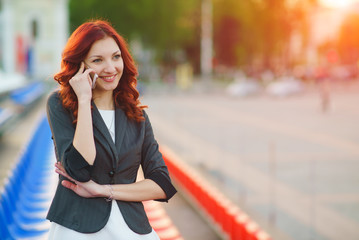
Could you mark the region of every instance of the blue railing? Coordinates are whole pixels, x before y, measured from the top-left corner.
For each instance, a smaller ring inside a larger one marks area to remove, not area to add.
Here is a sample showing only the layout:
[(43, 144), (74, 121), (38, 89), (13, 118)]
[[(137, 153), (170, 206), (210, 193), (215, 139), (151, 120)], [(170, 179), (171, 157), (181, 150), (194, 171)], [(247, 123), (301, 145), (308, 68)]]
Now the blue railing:
[(42, 96), (45, 91), (45, 87), (43, 82), (36, 82), (29, 85), (16, 90), (10, 93), (10, 97), (13, 101), (15, 103), (19, 105), (26, 106), (30, 105), (31, 104), (37, 100), (38, 98)]
[(4, 240), (26, 238), (39, 238), (47, 233), (49, 228), (49, 223), (45, 218), (52, 197), (53, 181), (53, 157), (51, 133), (46, 117), (43, 117), (26, 148), (6, 180), (5, 187), (2, 189), (0, 201), (0, 239)]
[(14, 90), (7, 95), (2, 97), (2, 101), (8, 103), (3, 106), (0, 105), (0, 136), (10, 128), (13, 127), (19, 118), (31, 110), (33, 105), (46, 93), (46, 84), (43, 82), (34, 82), (18, 89)]

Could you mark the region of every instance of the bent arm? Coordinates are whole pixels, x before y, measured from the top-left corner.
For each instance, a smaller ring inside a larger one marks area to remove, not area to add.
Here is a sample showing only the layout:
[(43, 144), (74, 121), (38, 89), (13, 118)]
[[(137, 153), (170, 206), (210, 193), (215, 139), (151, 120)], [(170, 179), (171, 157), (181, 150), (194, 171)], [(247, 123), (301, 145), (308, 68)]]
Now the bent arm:
[(74, 145), (74, 139), (76, 128), (73, 122), (74, 118), (73, 118), (71, 113), (62, 106), (62, 101), (60, 97), (58, 92), (53, 92), (49, 97), (47, 103), (47, 113), (49, 124), (51, 128), (57, 161), (62, 163), (66, 170), (69, 175), (73, 178), (77, 180), (82, 182), (86, 182), (90, 180), (91, 172), (91, 166)]
[(160, 186), (150, 179), (146, 179), (141, 181), (130, 184), (119, 184), (111, 185), (111, 188), (105, 185), (100, 185), (102, 189), (101, 190), (101, 197), (107, 197), (105, 198), (111, 197), (116, 200), (127, 201), (143, 201), (157, 199), (166, 199), (167, 197), (165, 193)]
[(63, 186), (72, 190), (80, 196), (87, 198), (98, 197), (111, 198), (116, 200), (127, 201), (143, 201), (157, 199), (161, 199), (165, 200), (170, 198), (161, 187), (151, 179), (145, 179), (135, 183), (125, 184), (101, 185), (91, 180), (87, 182), (81, 182), (77, 181), (69, 176), (66, 171), (60, 163), (56, 163), (56, 172), (70, 180), (63, 180), (62, 183)]
[(78, 71), (69, 81), (71, 87), (75, 93), (77, 98), (78, 106), (77, 123), (73, 141), (73, 145), (78, 151), (82, 155), (89, 165), (93, 165), (96, 155), (96, 151), (93, 133), (92, 117), (91, 110), (91, 106), (92, 92), (91, 87), (92, 83), (89, 76), (90, 69), (85, 70), (85, 65), (82, 61), (80, 67)]
[(152, 127), (148, 116), (144, 110), (143, 113), (145, 118), (144, 125), (145, 132), (144, 135), (144, 139), (142, 147), (141, 165), (144, 173), (144, 178), (151, 180), (154, 182), (165, 192), (166, 198), (162, 199), (154, 199), (161, 201), (167, 201), (177, 192), (171, 181), (167, 167), (161, 154), (159, 150), (159, 146), (154, 136)]
[(70, 189), (80, 196), (86, 198), (101, 197), (124, 201), (132, 201), (137, 202), (149, 200), (160, 199), (164, 200), (169, 198), (159, 185), (157, 185), (153, 180), (147, 179), (135, 183), (129, 184), (100, 185), (91, 180), (87, 182), (79, 182), (75, 180), (68, 176), (65, 177), (69, 178), (72, 182), (63, 179), (62, 184), (63, 186)]
[(93, 165), (96, 155), (96, 151), (94, 138), (93, 133), (92, 117), (91, 110), (91, 101), (87, 100), (88, 101), (78, 101), (78, 110), (77, 123), (73, 141), (73, 145), (76, 149), (83, 157), (89, 165)]

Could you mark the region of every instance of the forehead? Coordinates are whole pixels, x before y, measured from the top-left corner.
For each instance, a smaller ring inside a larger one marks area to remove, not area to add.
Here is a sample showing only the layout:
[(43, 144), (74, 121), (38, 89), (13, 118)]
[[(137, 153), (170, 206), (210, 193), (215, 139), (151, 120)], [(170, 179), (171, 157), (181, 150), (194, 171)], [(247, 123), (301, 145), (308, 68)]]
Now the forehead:
[(89, 51), (88, 56), (89, 57), (91, 57), (93, 55), (104, 55), (108, 54), (112, 55), (115, 52), (120, 50), (120, 49), (115, 40), (111, 37), (108, 37), (101, 39), (94, 42)]

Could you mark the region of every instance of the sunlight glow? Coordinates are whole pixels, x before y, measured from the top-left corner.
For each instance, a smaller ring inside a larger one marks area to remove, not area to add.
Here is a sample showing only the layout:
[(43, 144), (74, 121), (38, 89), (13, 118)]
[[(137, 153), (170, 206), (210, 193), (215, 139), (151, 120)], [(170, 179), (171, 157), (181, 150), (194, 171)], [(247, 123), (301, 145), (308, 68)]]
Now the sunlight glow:
[(320, 3), (324, 6), (332, 8), (344, 8), (348, 7), (352, 4), (355, 3), (359, 3), (359, 0), (320, 0)]

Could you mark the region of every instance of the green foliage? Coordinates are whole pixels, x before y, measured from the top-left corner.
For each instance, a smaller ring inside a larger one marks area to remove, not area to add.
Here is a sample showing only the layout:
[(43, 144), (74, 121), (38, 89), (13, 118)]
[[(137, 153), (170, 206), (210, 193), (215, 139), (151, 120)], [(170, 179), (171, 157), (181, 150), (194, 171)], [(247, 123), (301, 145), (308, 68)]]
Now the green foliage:
[(119, 33), (129, 40), (135, 38), (141, 40), (144, 46), (156, 50), (161, 60), (168, 52), (172, 53), (179, 49), (183, 49), (194, 41), (196, 23), (193, 20), (195, 16), (197, 9), (198, 0), (188, 0), (184, 1), (178, 0), (137, 0), (133, 1), (117, 0), (70, 0), (70, 16), (71, 30), (73, 30), (85, 21), (91, 19), (102, 19), (110, 21)]
[[(311, 5), (316, 4), (316, 0), (212, 0), (213, 6), (213, 21), (214, 47), (216, 60), (221, 64), (235, 67), (254, 64), (259, 62), (266, 67), (271, 67), (273, 59), (284, 58), (287, 54), (290, 37), (293, 31), (299, 31), (303, 37), (302, 42), (306, 43), (308, 35), (308, 23), (307, 12)], [(71, 31), (88, 19), (99, 18), (110, 21), (121, 35), (129, 41), (133, 39), (140, 40), (144, 47), (155, 51), (158, 61), (163, 64), (172, 65), (179, 61), (179, 56), (185, 56), (185, 60), (192, 62), (195, 69), (199, 68), (200, 51), (201, 15), (201, 0), (136, 0), (132, 1), (118, 0), (69, 0)]]
[(291, 35), (294, 30), (300, 31), (303, 38), (303, 44), (307, 42), (306, 38), (308, 35), (307, 10), (317, 1), (313, 0), (290, 1), (288, 0), (248, 0), (244, 1), (232, 0), (213, 0), (214, 7), (215, 45), (216, 56), (220, 63), (231, 66), (250, 65), (256, 62), (267, 68), (273, 67), (273, 59), (283, 58), (284, 60), (287, 53)]

